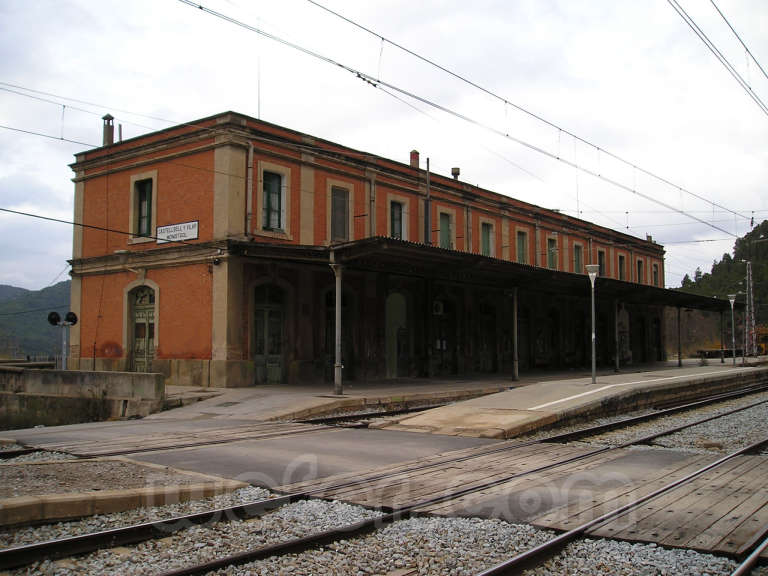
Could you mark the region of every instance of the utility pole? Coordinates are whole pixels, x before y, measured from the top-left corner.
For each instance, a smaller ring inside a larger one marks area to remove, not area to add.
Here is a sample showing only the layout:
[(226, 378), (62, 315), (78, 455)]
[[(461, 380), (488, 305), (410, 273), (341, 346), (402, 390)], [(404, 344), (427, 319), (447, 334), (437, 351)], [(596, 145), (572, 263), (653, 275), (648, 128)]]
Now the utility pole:
[(754, 295), (751, 261), (747, 261), (747, 310), (748, 328), (747, 332), (748, 336), (748, 344), (747, 355), (756, 355), (756, 325), (755, 320)]

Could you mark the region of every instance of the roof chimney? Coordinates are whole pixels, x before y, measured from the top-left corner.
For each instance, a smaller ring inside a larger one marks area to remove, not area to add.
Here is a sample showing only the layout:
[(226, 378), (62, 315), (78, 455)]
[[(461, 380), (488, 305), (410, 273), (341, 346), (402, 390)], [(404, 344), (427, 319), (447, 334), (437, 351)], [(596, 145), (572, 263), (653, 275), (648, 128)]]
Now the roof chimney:
[(419, 168), (419, 152), (416, 150), (412, 150), (410, 153), (410, 166), (415, 168)]
[(107, 114), (102, 118), (104, 122), (103, 127), (103, 146), (113, 145), (114, 141), (114, 124), (113, 122), (114, 118), (109, 114)]
[(452, 175), (454, 179), (458, 180), (460, 173), (460, 168), (458, 167), (452, 167), (451, 172)]

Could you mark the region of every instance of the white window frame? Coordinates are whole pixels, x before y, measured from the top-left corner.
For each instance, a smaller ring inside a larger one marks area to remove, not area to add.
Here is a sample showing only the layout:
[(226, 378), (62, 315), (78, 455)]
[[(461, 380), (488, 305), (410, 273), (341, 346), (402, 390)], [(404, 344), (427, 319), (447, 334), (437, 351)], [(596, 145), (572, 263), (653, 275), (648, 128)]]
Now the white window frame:
[(354, 185), (347, 181), (328, 178), (326, 184), (326, 244), (330, 245), (332, 241), (332, 194), (333, 188), (342, 188), (347, 190), (348, 198), (348, 204), (347, 208), (348, 212), (348, 235), (347, 242), (355, 239), (354, 223), (355, 203)]
[[(528, 265), (530, 256), (530, 230), (526, 228), (515, 228), (515, 251), (516, 259), (517, 263)], [(524, 259), (521, 263), (519, 256), (520, 256), (519, 239), (521, 234), (525, 236), (525, 242)]]
[[(158, 185), (157, 187), (158, 174), (157, 170), (144, 172), (131, 175), (130, 179), (129, 230), (132, 235), (128, 237), (128, 244), (136, 244), (154, 242), (156, 235), (156, 228)], [(150, 231), (149, 236), (140, 236), (137, 234), (139, 213), (137, 183), (146, 180), (151, 180), (152, 184), (151, 194), (150, 221)]]
[[(291, 239), (290, 225), (291, 213), (290, 205), (291, 201), (291, 171), (289, 167), (271, 162), (259, 160), (258, 165), (258, 184), (256, 200), (256, 219), (253, 232), (258, 235), (284, 239)], [(263, 224), (264, 196), (264, 172), (278, 173), (281, 177), (281, 227), (273, 229), (264, 228)]]
[(479, 220), (480, 233), (479, 246), (479, 252), (483, 254), (483, 248), (482, 244), (483, 240), (483, 232), (484, 226), (488, 226), (490, 228), (489, 249), (489, 254), (486, 256), (492, 257), (496, 257), (496, 229), (494, 220), (487, 218), (480, 217)]
[(410, 200), (406, 197), (394, 194), (387, 194), (387, 236), (392, 237), (392, 224), (391, 220), (392, 208), (392, 204), (400, 204), (402, 212), (401, 215), (401, 239), (406, 241), (409, 239), (408, 230), (409, 201)]

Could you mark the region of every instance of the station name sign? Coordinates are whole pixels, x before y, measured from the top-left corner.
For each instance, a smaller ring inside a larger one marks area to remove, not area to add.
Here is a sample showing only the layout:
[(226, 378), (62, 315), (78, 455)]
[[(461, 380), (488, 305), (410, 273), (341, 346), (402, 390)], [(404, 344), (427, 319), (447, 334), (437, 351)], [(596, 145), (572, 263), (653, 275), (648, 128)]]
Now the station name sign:
[(156, 234), (158, 244), (176, 241), (185, 241), (197, 239), (199, 234), (198, 225), (198, 221), (188, 222), (157, 227)]

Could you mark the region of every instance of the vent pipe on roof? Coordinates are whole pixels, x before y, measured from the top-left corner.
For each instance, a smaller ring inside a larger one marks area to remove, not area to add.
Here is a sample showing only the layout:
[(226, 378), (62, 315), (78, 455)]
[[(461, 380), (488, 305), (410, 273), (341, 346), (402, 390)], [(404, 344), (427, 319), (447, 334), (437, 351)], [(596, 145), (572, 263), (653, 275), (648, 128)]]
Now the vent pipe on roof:
[(410, 166), (415, 168), (419, 168), (420, 160), (419, 152), (416, 150), (412, 150), (410, 153)]
[(114, 141), (114, 118), (110, 114), (106, 114), (103, 118), (103, 146), (113, 145)]
[(454, 179), (457, 180), (458, 180), (460, 173), (460, 168), (458, 167), (454, 167), (451, 169), (451, 173)]

